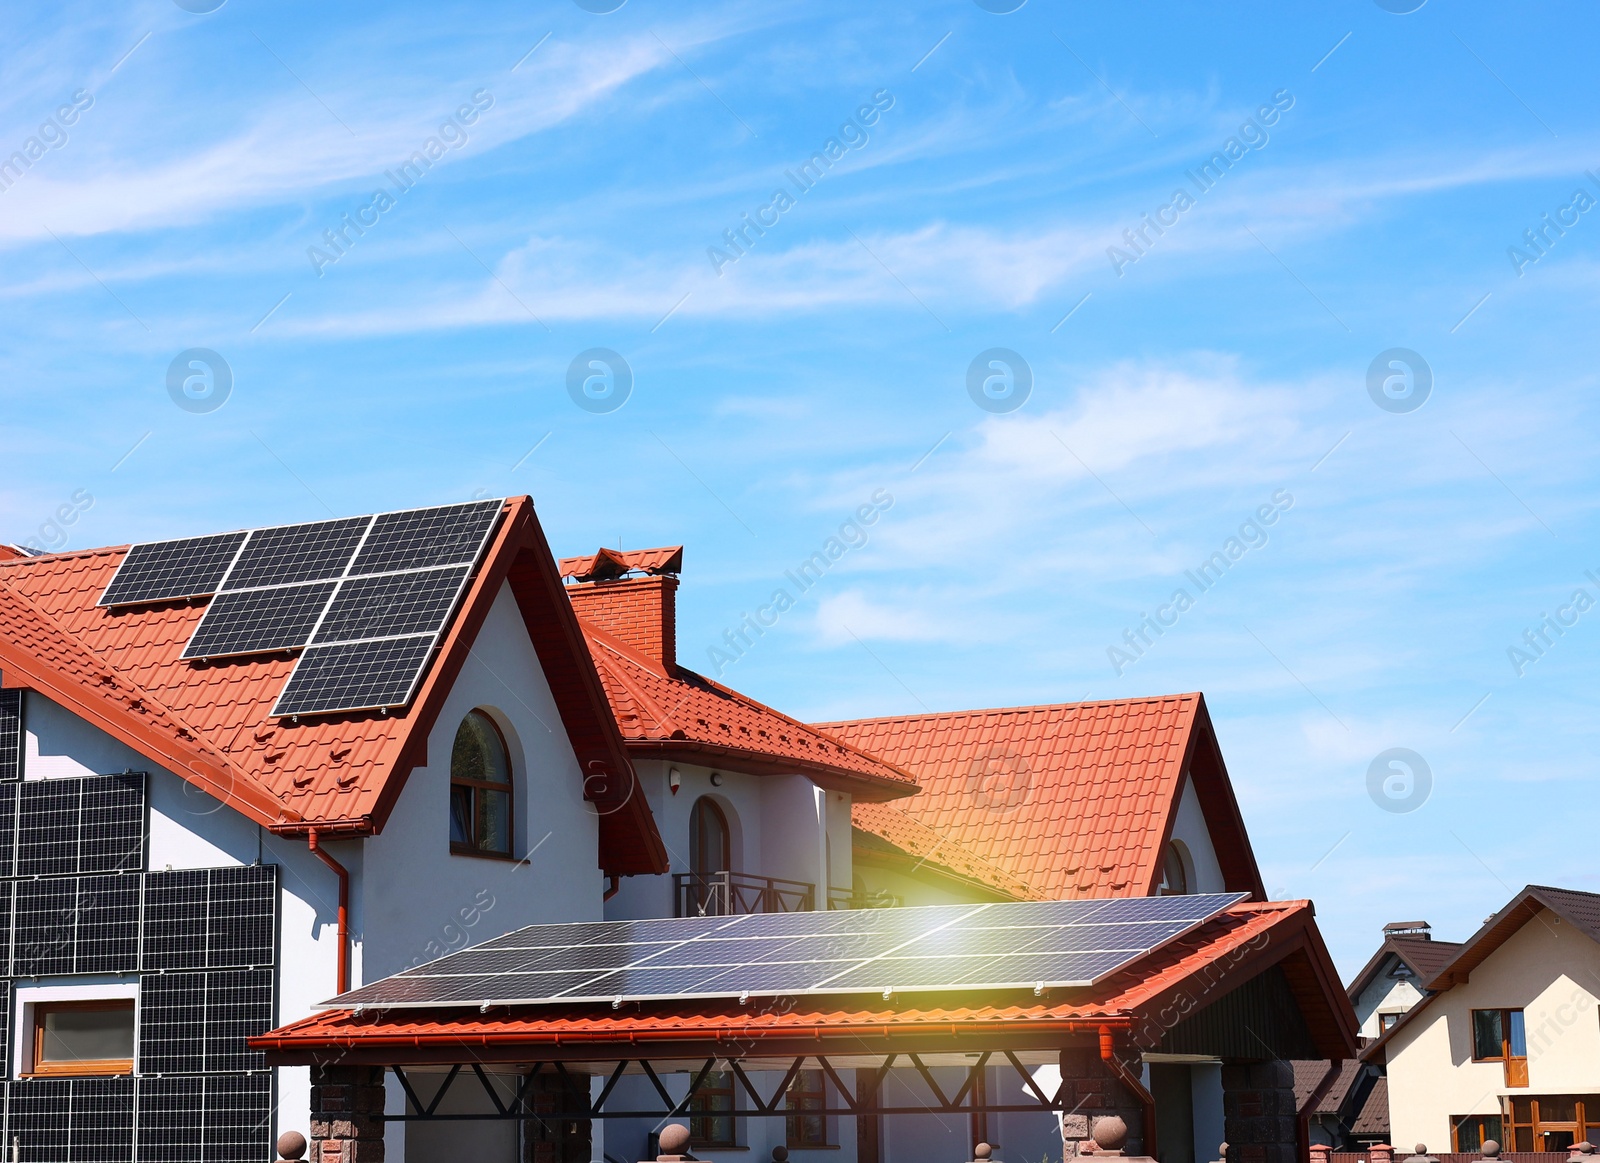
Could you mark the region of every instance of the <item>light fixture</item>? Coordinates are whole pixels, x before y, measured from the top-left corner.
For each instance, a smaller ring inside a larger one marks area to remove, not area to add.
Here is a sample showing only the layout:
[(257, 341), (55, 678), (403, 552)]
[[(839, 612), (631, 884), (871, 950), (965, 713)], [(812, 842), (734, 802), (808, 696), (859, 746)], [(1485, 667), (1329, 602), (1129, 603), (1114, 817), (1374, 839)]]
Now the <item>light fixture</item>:
[(668, 778), (670, 793), (675, 796), (678, 792), (681, 786), (682, 779), (681, 772), (675, 767), (670, 767), (668, 774)]
[(717, 771), (710, 772), (710, 782), (712, 786), (717, 787), (722, 786), (723, 780), (722, 772)]

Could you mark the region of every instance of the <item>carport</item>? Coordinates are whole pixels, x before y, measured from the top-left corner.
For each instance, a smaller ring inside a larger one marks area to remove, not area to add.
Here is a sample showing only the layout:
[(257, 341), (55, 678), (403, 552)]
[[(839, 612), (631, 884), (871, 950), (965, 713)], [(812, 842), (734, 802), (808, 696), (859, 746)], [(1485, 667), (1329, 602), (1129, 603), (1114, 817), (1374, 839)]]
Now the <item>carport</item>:
[[(1049, 1145), (1053, 1157), (1072, 1156), (1099, 1116), (1119, 1114), (1131, 1129), (1128, 1152), (1156, 1154), (1165, 1163), (1201, 1163), (1214, 1157), (1218, 1129), (1231, 1145), (1229, 1163), (1290, 1163), (1307, 1157), (1288, 1059), (1343, 1060), (1357, 1053), (1355, 1019), (1315, 925), (1310, 903), (1234, 903), (1194, 929), (1087, 988), (670, 999), (507, 1006), (457, 1003), (395, 1009), (372, 1005), (332, 1009), (251, 1040), (272, 1064), (312, 1067), (311, 1158), (317, 1163), (370, 1163), (383, 1158), (386, 1129), (402, 1125), (408, 1160), (447, 1142), (459, 1157), (562, 1163), (648, 1158), (651, 1133), (670, 1121), (728, 1120), (757, 1159), (798, 1125), (837, 1128), (838, 1158), (866, 1163), (930, 1163), (968, 1158), (976, 1140)], [(802, 1076), (816, 1080), (796, 1106), (793, 1085)], [(1214, 1092), (1214, 1104), (1203, 1099), (1202, 1074)]]

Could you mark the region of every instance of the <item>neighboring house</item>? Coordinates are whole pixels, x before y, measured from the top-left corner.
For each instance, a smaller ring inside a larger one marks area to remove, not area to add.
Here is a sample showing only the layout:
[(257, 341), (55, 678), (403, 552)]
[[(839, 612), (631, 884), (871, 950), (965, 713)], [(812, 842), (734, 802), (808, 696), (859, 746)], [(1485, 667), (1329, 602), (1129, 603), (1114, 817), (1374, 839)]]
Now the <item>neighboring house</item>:
[(1431, 925), (1423, 921), (1390, 922), (1383, 927), (1383, 943), (1347, 987), (1347, 991), (1356, 1012), (1362, 1038), (1375, 1039), (1395, 1026), (1402, 1016), (1426, 996), (1425, 984), (1461, 949), (1461, 943), (1432, 940)]
[(1365, 1060), (1386, 1065), (1393, 1141), (1423, 1142), (1443, 1150), (1474, 1151), (1488, 1138), (1513, 1151), (1560, 1151), (1581, 1140), (1600, 1141), (1600, 1022), (1596, 1002), (1600, 994), (1600, 895), (1531, 885), (1495, 914), (1424, 983), (1427, 995), (1363, 1053)]
[[(1428, 993), (1425, 984), (1462, 948), (1459, 943), (1432, 940), (1430, 924), (1421, 920), (1386, 923), (1381, 945), (1346, 988), (1366, 1045), (1394, 1027)], [(1311, 1141), (1328, 1144), (1341, 1151), (1353, 1151), (1390, 1140), (1388, 1084), (1380, 1065), (1353, 1060), (1344, 1062), (1336, 1080), (1325, 1088), (1309, 1118)], [(1302, 1107), (1312, 1096), (1327, 1071), (1327, 1062), (1296, 1062), (1297, 1101)]]
[[(269, 1070), (244, 1039), (306, 1014), (335, 993), (532, 922), (601, 918), (608, 877), (665, 873), (668, 858), (643, 797), (630, 795), (630, 762), (529, 499), (517, 498), (124, 548), (0, 559), (0, 914), (9, 936), (0, 965), (0, 1089), (5, 1095), (0, 1138), (20, 1159), (267, 1160), (276, 1131), (308, 1125), (309, 1070)], [(390, 1159), (434, 1157), (424, 1134), (410, 1144), (398, 1123), (388, 1133)]]

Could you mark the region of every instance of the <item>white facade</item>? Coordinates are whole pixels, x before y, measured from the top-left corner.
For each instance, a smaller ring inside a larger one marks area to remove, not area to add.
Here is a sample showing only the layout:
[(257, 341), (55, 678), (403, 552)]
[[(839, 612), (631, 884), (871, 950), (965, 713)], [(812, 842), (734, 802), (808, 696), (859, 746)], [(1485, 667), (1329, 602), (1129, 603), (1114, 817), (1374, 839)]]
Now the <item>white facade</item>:
[(1407, 1012), (1426, 996), (1416, 983), (1416, 978), (1403, 964), (1398, 956), (1390, 954), (1353, 1002), (1362, 1037), (1376, 1038), (1384, 1032), (1384, 1018), (1391, 1018), (1390, 1025), (1400, 1016)]
[[(1600, 946), (1546, 909), (1536, 916), (1471, 971), (1470, 980), (1440, 993), (1393, 1034), (1388, 1049), (1389, 1100), (1393, 1143), (1425, 1142), (1437, 1150), (1450, 1149), (1452, 1117), (1472, 1114), (1499, 1115), (1504, 1097), (1600, 1095), (1600, 1029), (1596, 1001), (1600, 991)], [(1522, 1009), (1525, 1015), (1528, 1086), (1510, 1087), (1501, 1061), (1473, 1061), (1472, 1011), (1480, 1009)]]

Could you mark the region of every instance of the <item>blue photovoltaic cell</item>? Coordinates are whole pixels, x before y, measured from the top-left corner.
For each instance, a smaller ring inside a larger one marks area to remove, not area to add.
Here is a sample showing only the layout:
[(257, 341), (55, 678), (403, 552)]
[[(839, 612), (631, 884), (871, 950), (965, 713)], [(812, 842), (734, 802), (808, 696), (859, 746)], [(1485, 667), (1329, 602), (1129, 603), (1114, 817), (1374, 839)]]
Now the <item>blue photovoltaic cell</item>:
[(1186, 896), (992, 904), (532, 926), (362, 988), (337, 1000), (337, 1004), (399, 1006), (451, 1003), (496, 1004), (790, 994), (1085, 986), (1095, 983), (1203, 923), (1244, 897), (1244, 893)]

